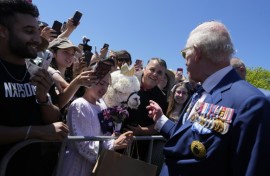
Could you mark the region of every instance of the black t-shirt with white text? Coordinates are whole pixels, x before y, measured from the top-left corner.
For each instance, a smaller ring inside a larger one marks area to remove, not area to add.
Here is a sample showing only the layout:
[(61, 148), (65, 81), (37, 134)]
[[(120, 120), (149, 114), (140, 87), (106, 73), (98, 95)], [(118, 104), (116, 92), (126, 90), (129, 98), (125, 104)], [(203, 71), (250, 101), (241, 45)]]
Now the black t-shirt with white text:
[[(16, 127), (34, 125), (43, 125), (41, 117), (40, 105), (36, 103), (35, 91), (36, 87), (30, 83), (30, 75), (27, 69), (26, 65), (15, 65), (1, 60), (0, 69), (0, 108), (1, 112), (0, 117), (0, 125), (3, 126)], [(45, 164), (40, 164), (45, 161), (42, 156), (42, 148), (40, 143), (36, 143), (27, 146), (17, 152), (8, 164), (7, 171), (7, 175), (35, 175), (38, 173), (40, 176), (41, 166)], [(0, 145), (0, 161), (6, 153), (14, 144), (9, 144), (7, 145)], [(19, 82), (19, 78), (24, 80), (20, 81)], [(26, 130), (25, 133), (26, 136)]]

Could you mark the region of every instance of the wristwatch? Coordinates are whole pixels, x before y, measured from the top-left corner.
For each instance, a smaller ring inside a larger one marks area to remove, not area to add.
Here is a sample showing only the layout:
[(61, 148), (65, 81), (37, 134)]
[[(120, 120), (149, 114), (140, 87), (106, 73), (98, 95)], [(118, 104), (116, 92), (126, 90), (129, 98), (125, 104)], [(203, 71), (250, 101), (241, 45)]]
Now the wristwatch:
[(51, 97), (47, 92), (47, 100), (44, 102), (39, 102), (36, 98), (36, 103), (40, 105), (52, 105)]

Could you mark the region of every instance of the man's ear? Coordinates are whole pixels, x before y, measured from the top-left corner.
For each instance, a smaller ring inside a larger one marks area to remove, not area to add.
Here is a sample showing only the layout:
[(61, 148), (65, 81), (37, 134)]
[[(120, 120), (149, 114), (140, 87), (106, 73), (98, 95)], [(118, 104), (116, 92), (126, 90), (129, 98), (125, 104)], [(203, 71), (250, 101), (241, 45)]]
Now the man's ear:
[(4, 26), (0, 24), (0, 38), (2, 38), (2, 39), (7, 37), (8, 35), (8, 29)]
[(199, 62), (201, 59), (201, 52), (200, 48), (195, 45), (194, 44), (194, 49), (195, 51), (194, 56), (195, 54), (194, 58), (196, 62)]
[(245, 67), (244, 66), (240, 66), (239, 68), (241, 72), (245, 71)]

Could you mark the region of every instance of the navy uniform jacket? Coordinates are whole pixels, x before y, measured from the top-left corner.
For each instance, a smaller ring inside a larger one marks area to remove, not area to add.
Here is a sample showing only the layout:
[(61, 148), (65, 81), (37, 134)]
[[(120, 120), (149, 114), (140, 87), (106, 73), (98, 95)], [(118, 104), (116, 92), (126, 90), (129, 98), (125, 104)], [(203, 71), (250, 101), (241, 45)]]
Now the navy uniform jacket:
[[(259, 90), (240, 78), (234, 70), (230, 70), (213, 89), (208, 92), (204, 102), (234, 109), (231, 124), (230, 122), (227, 134), (222, 134), (213, 130), (209, 133), (201, 134), (191, 129), (193, 124), (189, 119), (182, 125), (181, 121), (176, 125), (169, 120), (165, 123), (160, 132), (165, 137), (169, 138), (164, 148), (165, 161), (160, 176), (196, 176), (200, 175), (207, 176), (227, 176), (231, 175), (238, 176), (242, 176), (246, 175), (255, 176), (269, 175), (270, 159), (270, 104), (265, 97)], [(201, 158), (195, 157), (190, 148), (191, 144), (195, 140), (199, 140), (205, 146), (206, 152), (205, 157)]]

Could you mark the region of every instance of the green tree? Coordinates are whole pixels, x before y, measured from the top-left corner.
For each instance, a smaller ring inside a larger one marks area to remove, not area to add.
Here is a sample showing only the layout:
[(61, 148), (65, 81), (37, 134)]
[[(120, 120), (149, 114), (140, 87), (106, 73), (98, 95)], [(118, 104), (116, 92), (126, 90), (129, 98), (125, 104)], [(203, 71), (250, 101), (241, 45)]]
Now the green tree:
[(254, 68), (247, 68), (246, 80), (253, 85), (259, 88), (261, 88), (265, 89), (270, 90), (270, 71), (267, 70), (262, 68), (263, 67), (258, 67)]

